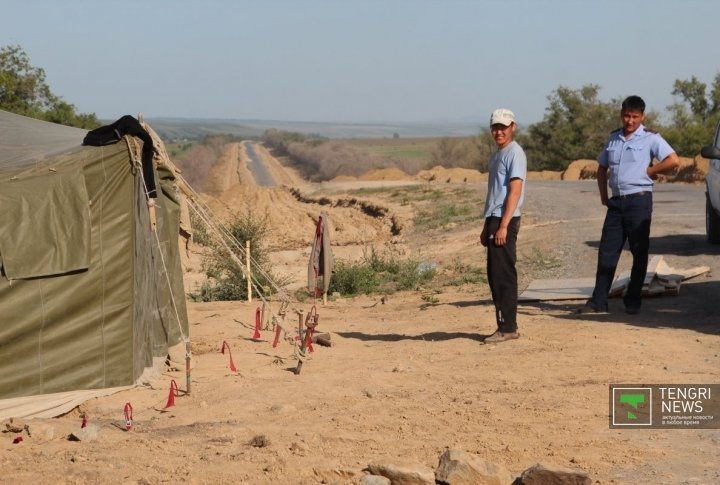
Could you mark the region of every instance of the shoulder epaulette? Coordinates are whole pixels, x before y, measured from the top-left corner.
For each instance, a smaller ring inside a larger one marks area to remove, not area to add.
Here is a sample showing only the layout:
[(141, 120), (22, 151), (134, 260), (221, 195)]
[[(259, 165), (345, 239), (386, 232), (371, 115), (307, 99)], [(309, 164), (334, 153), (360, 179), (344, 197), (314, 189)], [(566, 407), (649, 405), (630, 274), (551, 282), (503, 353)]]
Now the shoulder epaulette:
[(610, 134), (614, 134), (622, 131), (624, 129), (622, 128), (618, 128), (618, 129), (611, 131)]
[(652, 134), (656, 134), (659, 133), (655, 130), (650, 129), (646, 127), (645, 130), (647, 132)]

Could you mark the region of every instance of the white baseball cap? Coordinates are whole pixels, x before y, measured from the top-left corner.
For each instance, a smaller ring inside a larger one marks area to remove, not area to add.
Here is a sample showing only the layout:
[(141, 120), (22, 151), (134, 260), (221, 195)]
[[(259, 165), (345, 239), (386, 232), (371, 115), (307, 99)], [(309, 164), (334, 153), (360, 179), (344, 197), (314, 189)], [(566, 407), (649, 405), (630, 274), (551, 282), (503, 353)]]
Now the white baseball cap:
[(499, 108), (494, 111), (491, 116), (490, 123), (491, 126), (495, 124), (501, 124), (505, 126), (509, 126), (515, 122), (515, 115), (511, 110), (503, 108)]

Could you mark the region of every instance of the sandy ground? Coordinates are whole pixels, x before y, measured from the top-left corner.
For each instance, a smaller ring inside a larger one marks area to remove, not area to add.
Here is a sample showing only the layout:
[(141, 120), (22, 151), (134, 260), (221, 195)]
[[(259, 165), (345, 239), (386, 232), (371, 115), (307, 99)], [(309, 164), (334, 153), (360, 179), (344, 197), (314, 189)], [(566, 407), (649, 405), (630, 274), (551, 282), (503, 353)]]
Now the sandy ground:
[[(188, 303), (194, 363), (191, 393), (187, 396), (184, 372), (168, 371), (148, 385), (89, 402), (57, 419), (28, 421), (36, 434), (15, 445), (3, 434), (0, 455), (0, 483), (233, 483), (266, 484), (359, 483), (364, 469), (371, 462), (413, 463), (433, 469), (445, 448), (459, 448), (505, 467), (515, 476), (536, 463), (585, 470), (595, 483), (720, 483), (720, 430), (615, 430), (608, 427), (608, 383), (720, 383), (720, 318), (710, 303), (720, 287), (715, 277), (686, 284), (679, 297), (648, 300), (641, 315), (627, 316), (614, 299), (610, 315), (582, 317), (570, 312), (579, 302), (521, 304), (519, 310), (520, 340), (485, 346), (481, 339), (494, 331), (494, 312), (486, 284), (421, 288), (381, 297), (333, 298), (325, 307), (318, 302), (319, 331), (331, 333), (332, 347), (317, 346), (298, 376), (292, 346), (284, 340), (274, 349), (270, 330), (262, 330), (260, 340), (251, 339), (258, 302)], [(256, 189), (244, 171), (242, 146), (229, 147), (225, 167), (218, 167), (222, 184), (209, 201), (216, 211), (235, 210), (244, 203), (271, 214), (274, 231), (272, 256), (278, 271), (291, 277), (295, 288), (303, 285), (315, 217), (321, 209), (329, 212), (336, 258), (354, 258), (370, 246), (436, 263), (441, 272), (459, 264), (484, 266), (477, 221), (433, 230), (413, 231), (413, 214), (444, 201), (480, 204), (485, 193), (484, 183), (426, 183), (417, 190), (440, 191), (440, 198), (407, 202), (417, 192), (397, 193), (415, 185), (416, 181), (353, 181), (308, 185), (285, 173), (286, 183), (295, 183), (307, 199), (362, 199), (388, 209), (388, 215), (376, 220), (355, 208), (300, 201), (285, 188)], [(522, 289), (534, 278), (593, 276), (596, 248), (584, 242), (598, 239), (603, 213), (595, 207), (594, 182), (569, 185), (528, 185), (529, 202), (520, 235), (518, 264)], [(683, 224), (659, 213), (652, 230), (668, 240), (686, 237), (698, 247), (669, 258), (683, 268), (707, 263), (717, 269), (717, 250), (702, 247), (702, 201), (696, 217), (682, 215)], [(80, 426), (80, 412), (101, 429), (98, 439), (88, 442), (69, 442), (63, 437)], [(196, 281), (201, 270), (197, 253), (187, 261), (187, 282)], [(134, 410), (132, 431), (124, 430), (123, 409), (130, 402)], [(173, 378), (181, 389), (173, 407), (165, 408)], [(399, 236), (389, 234), (391, 216), (404, 228)], [(295, 302), (292, 308), (309, 312), (314, 302)], [(224, 341), (232, 355), (219, 353)], [(278, 303), (270, 302), (269, 311), (277, 312)], [(231, 357), (238, 371), (229, 370)], [(630, 263), (624, 254), (621, 269)], [(292, 311), (286, 321), (298, 320)]]

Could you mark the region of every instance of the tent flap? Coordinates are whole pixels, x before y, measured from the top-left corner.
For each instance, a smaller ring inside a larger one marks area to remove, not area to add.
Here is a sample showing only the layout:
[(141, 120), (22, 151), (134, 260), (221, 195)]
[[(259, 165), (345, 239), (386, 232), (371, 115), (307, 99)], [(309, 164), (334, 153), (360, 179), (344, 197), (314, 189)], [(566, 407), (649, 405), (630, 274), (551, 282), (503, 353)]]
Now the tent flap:
[(0, 182), (0, 205), (3, 209), (3, 216), (0, 220), (0, 256), (7, 279), (23, 279), (65, 274), (88, 269), (90, 257), (90, 219), (88, 195), (83, 174), (80, 170), (67, 173), (52, 173), (30, 178)]

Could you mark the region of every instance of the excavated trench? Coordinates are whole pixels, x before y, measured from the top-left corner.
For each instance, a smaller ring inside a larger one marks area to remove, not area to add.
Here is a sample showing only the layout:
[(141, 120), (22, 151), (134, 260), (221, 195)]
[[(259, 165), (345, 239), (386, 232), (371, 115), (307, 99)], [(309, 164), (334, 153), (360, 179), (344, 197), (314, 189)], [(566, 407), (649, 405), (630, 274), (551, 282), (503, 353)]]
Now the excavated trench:
[(342, 198), (334, 200), (327, 197), (314, 198), (306, 197), (296, 188), (290, 188), (289, 191), (296, 200), (302, 203), (311, 203), (323, 206), (349, 208), (357, 209), (366, 215), (378, 220), (389, 220), (390, 224), (390, 231), (392, 236), (396, 236), (400, 235), (402, 231), (402, 227), (395, 215), (391, 215), (388, 208), (373, 204), (354, 198)]

